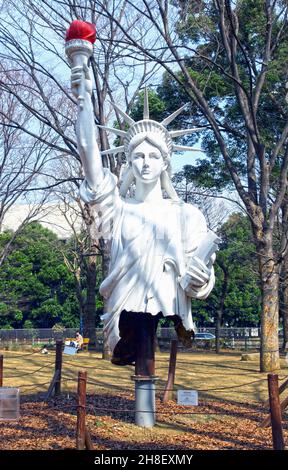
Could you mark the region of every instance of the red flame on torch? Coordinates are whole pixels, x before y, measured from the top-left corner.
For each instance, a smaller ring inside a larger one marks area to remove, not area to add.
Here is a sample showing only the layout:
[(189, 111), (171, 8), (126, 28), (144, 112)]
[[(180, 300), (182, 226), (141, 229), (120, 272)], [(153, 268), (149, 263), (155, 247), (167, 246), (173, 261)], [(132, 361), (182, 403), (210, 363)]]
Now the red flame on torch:
[(66, 42), (68, 41), (77, 39), (84, 40), (88, 41), (93, 44), (96, 40), (96, 29), (95, 25), (90, 23), (79, 20), (74, 20), (71, 24), (69, 28), (66, 33)]

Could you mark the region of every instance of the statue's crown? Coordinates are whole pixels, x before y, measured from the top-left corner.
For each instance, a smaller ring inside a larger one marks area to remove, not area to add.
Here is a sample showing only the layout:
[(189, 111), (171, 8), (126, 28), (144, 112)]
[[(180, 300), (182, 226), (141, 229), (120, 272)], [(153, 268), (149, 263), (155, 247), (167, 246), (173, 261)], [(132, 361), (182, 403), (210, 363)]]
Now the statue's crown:
[(103, 151), (101, 155), (123, 153), (127, 154), (130, 141), (137, 135), (141, 133), (155, 133), (166, 145), (170, 154), (174, 151), (188, 150), (191, 151), (198, 151), (200, 150), (195, 148), (181, 145), (175, 145), (171, 139), (203, 130), (203, 128), (198, 128), (181, 130), (169, 131), (165, 127), (176, 118), (183, 110), (186, 106), (186, 104), (167, 117), (160, 123), (149, 118), (149, 100), (147, 87), (144, 90), (144, 100), (143, 119), (137, 122), (136, 122), (118, 107), (115, 103), (111, 103), (115, 110), (124, 120), (130, 127), (127, 131), (122, 130), (105, 126), (98, 126), (123, 138), (124, 144), (118, 147)]

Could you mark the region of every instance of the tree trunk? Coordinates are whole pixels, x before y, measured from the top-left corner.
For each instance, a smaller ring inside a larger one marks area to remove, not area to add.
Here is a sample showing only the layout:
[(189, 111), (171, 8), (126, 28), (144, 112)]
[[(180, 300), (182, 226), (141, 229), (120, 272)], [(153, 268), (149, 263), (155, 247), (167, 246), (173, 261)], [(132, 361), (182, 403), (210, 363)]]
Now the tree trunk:
[(87, 260), (86, 270), (87, 290), (85, 307), (84, 311), (83, 324), (84, 336), (90, 339), (89, 343), (89, 347), (96, 348), (96, 324), (95, 320), (96, 310), (96, 276), (97, 272), (96, 265), (96, 255), (91, 257), (91, 254)]
[[(102, 279), (105, 279), (108, 274), (109, 269), (110, 255), (110, 248), (109, 243), (103, 240), (103, 242), (101, 239), (102, 264)], [(102, 359), (109, 360), (111, 359), (112, 354), (108, 344), (108, 340), (107, 335), (103, 333), (103, 342), (102, 355)], [(106, 312), (105, 304), (105, 300), (104, 303), (104, 312)]]
[(288, 191), (282, 204), (281, 211), (281, 228), (282, 232), (281, 249), (281, 254), (283, 258), (281, 265), (280, 290), (280, 315), (282, 319), (283, 329), (283, 343), (282, 347), (284, 351), (288, 348)]
[(75, 286), (76, 292), (76, 296), (78, 301), (79, 307), (80, 328), (80, 332), (82, 336), (83, 332), (84, 331), (81, 331), (83, 327), (83, 321), (85, 310), (85, 301), (83, 295), (83, 291), (81, 281), (81, 270), (80, 265), (74, 272)]
[(260, 363), (260, 372), (271, 372), (280, 368), (279, 353), (279, 341), (278, 337), (279, 317), (279, 275), (278, 268), (274, 260), (274, 256), (272, 244), (272, 236), (268, 236), (264, 243), (258, 244), (257, 248), (259, 264), (259, 268), (261, 283), (262, 304), (261, 323), (261, 340)]
[(224, 311), (224, 307), (225, 299), (227, 294), (228, 286), (228, 277), (229, 273), (227, 268), (224, 263), (221, 259), (220, 255), (219, 258), (217, 262), (220, 268), (222, 269), (223, 273), (223, 280), (221, 292), (221, 296), (219, 300), (219, 307), (217, 311), (216, 317), (215, 334), (216, 338), (215, 347), (215, 351), (218, 355), (220, 352), (220, 347), (221, 349), (220, 340), (220, 336), (222, 320)]
[(284, 351), (288, 348), (288, 251), (284, 257), (281, 268), (280, 289), (280, 316), (282, 317), (283, 333), (283, 343), (282, 347)]
[(220, 342), (221, 323), (222, 321), (222, 312), (218, 310), (217, 312), (215, 330), (215, 334), (216, 338), (215, 343), (215, 350), (216, 354), (219, 354), (220, 352), (220, 347), (221, 349)]

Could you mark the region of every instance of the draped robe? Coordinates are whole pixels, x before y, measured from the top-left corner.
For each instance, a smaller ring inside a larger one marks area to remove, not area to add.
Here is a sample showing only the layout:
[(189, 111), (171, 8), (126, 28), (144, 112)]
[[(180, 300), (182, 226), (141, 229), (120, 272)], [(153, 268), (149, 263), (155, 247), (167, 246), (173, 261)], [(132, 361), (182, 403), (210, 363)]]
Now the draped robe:
[[(179, 200), (164, 199), (159, 202), (140, 202), (132, 198), (121, 198), (117, 186), (117, 178), (108, 170), (104, 168), (104, 179), (96, 191), (90, 189), (85, 179), (80, 188), (80, 195), (83, 201), (93, 206), (96, 215), (98, 220), (97, 227), (103, 237), (111, 240), (111, 252), (109, 272), (100, 287), (100, 292), (106, 301), (106, 311), (102, 317), (110, 348), (112, 352), (119, 340), (119, 321), (120, 315), (123, 310), (131, 312), (148, 312), (155, 316), (160, 312), (165, 316), (177, 315), (181, 318), (184, 328), (188, 331), (194, 331), (191, 309), (191, 299), (188, 288), (186, 292), (179, 282), (186, 272), (194, 252), (207, 232), (207, 226), (203, 214), (194, 206)], [(209, 282), (200, 292), (198, 298), (206, 298), (212, 289), (215, 282), (213, 267)]]

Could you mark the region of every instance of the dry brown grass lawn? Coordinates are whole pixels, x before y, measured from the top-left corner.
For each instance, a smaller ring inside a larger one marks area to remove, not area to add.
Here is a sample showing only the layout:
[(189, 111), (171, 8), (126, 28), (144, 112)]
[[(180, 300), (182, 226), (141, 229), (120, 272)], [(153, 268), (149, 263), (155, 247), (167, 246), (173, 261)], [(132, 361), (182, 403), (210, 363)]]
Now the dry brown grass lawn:
[[(205, 398), (221, 399), (239, 402), (261, 402), (267, 399), (267, 373), (259, 373), (259, 365), (257, 359), (247, 362), (241, 361), (241, 353), (230, 352), (217, 355), (212, 352), (195, 352), (189, 353), (178, 353), (175, 389), (184, 388), (199, 390), (200, 397)], [(112, 390), (120, 389), (133, 391), (133, 384), (130, 378), (134, 371), (133, 366), (120, 367), (114, 366), (108, 361), (102, 360), (99, 353), (83, 352), (74, 356), (63, 355), (63, 375), (64, 389), (75, 390), (78, 370), (86, 370), (89, 380), (97, 383), (97, 388)], [(33, 386), (38, 391), (46, 391), (47, 385), (41, 387), (41, 383), (49, 382), (54, 369), (55, 356), (54, 352), (44, 355), (36, 353), (32, 355), (27, 352), (0, 351), (0, 354), (4, 354), (4, 385), (9, 386), (23, 387), (23, 393), (30, 393)], [(159, 378), (157, 389), (163, 389), (166, 383), (169, 358), (168, 353), (158, 353), (156, 359), (156, 374)], [(281, 379), (288, 375), (288, 362), (282, 357), (281, 362), (281, 370), (277, 371)], [(256, 382), (249, 385), (245, 385), (251, 382)]]
[[(163, 405), (160, 400), (166, 383), (168, 366), (168, 354), (158, 352), (156, 363), (156, 375), (160, 377), (157, 386), (157, 425), (152, 430), (139, 428), (134, 425), (133, 407), (134, 387), (130, 377), (134, 373), (133, 366), (117, 367), (101, 359), (100, 354), (84, 352), (74, 356), (63, 355), (63, 370), (62, 397), (58, 400), (53, 400), (47, 405), (42, 402), (53, 373), (55, 356), (53, 352), (47, 355), (2, 351), (4, 358), (4, 386), (20, 387), (22, 399), (20, 423), (0, 423), (0, 449), (43, 449), (73, 448), (75, 444), (75, 425), (76, 421), (75, 394), (77, 387), (77, 374), (79, 370), (86, 370), (88, 375), (88, 413), (87, 420), (96, 449), (258, 449), (271, 448), (271, 429), (259, 429), (259, 423), (268, 411), (263, 405), (267, 397), (267, 374), (258, 373), (258, 361), (246, 362), (241, 361), (241, 353), (230, 352), (217, 355), (207, 352), (178, 353), (175, 389), (193, 389), (199, 391), (199, 407), (188, 407), (178, 406), (175, 401), (170, 401), (167, 405)], [(288, 375), (288, 362), (283, 357), (279, 376), (283, 378)]]

